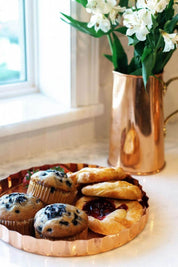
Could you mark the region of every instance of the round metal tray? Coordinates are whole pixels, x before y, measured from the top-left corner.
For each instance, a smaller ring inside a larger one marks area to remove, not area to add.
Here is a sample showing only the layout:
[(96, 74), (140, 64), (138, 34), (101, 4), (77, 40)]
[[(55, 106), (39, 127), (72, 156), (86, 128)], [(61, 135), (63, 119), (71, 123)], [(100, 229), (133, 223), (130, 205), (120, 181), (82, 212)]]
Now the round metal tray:
[[(148, 198), (143, 190), (143, 195), (142, 204), (146, 210), (138, 223), (133, 224), (130, 228), (122, 230), (120, 233), (114, 235), (102, 236), (89, 232), (87, 240), (63, 241), (53, 241), (41, 239), (38, 239), (32, 236), (22, 235), (18, 232), (9, 230), (4, 226), (0, 224), (0, 239), (18, 249), (37, 254), (48, 256), (70, 257), (71, 256), (82, 256), (96, 254), (111, 250), (121, 246), (132, 240), (134, 238), (143, 230), (146, 224), (148, 217)], [(0, 195), (5, 193), (18, 192), (26, 192), (27, 188), (23, 185), (23, 179), (27, 171), (35, 169), (44, 170), (57, 166), (61, 166), (67, 170), (74, 172), (81, 169), (85, 167), (100, 167), (96, 165), (91, 165), (80, 163), (68, 163), (64, 164), (58, 163), (56, 164), (51, 164), (40, 166), (33, 167), (29, 169), (19, 171), (0, 181)], [(133, 179), (134, 183), (139, 185), (141, 189), (141, 187), (136, 179)]]

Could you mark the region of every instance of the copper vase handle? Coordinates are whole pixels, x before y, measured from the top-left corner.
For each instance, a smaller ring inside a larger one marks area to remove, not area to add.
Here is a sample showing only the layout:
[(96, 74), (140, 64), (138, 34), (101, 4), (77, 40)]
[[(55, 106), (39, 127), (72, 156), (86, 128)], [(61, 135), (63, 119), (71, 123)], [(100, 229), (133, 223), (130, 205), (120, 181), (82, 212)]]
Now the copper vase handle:
[[(167, 132), (166, 128), (166, 125), (169, 120), (177, 114), (178, 114), (178, 110), (176, 110), (173, 112), (165, 118), (164, 123), (164, 127), (163, 129), (164, 135), (165, 137)], [(170, 84), (172, 82), (176, 80), (178, 80), (178, 77), (174, 77), (170, 79), (166, 82), (163, 82), (163, 95), (165, 95), (167, 91), (168, 87)]]

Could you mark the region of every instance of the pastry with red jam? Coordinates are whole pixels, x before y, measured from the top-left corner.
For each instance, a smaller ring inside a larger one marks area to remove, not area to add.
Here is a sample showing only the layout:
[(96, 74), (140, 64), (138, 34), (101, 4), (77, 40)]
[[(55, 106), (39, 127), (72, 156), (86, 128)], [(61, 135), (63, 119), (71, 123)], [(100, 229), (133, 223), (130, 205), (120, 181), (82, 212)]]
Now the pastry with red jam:
[(144, 209), (142, 205), (137, 201), (119, 200), (107, 198), (89, 197), (84, 196), (77, 201), (76, 207), (85, 211), (88, 216), (89, 229), (96, 233), (104, 235), (111, 235), (119, 233), (121, 230), (129, 228), (134, 224), (138, 222), (141, 218), (144, 213)]

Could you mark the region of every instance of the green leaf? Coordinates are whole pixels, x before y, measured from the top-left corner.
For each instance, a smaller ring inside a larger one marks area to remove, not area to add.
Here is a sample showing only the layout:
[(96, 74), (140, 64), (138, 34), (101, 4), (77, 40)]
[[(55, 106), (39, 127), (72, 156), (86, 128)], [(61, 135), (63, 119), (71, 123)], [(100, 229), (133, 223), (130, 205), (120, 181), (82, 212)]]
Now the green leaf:
[(82, 32), (92, 36), (96, 38), (98, 38), (102, 36), (106, 35), (109, 33), (105, 33), (100, 30), (97, 33), (94, 28), (95, 27), (89, 28), (87, 27), (88, 23), (84, 22), (79, 22), (81, 21), (76, 20), (69, 16), (63, 13), (61, 13), (62, 17), (61, 16), (61, 20), (76, 28), (78, 30)]
[(142, 72), (143, 80), (145, 88), (146, 88), (147, 83), (149, 76), (153, 75), (152, 74), (152, 71), (155, 64), (155, 54), (154, 52), (150, 52), (149, 54), (150, 49), (148, 47), (148, 51), (145, 51), (145, 55), (143, 56), (142, 63)]
[(172, 20), (167, 21), (167, 22), (164, 27), (164, 30), (168, 33), (173, 33), (173, 31), (174, 31), (176, 26), (178, 22), (178, 14), (176, 14), (176, 16), (172, 18)]
[(126, 35), (127, 27), (123, 26), (124, 27), (119, 27), (114, 30), (122, 34)]
[(104, 54), (104, 55), (108, 60), (112, 62), (112, 55), (110, 55)]
[(141, 57), (143, 53), (143, 51), (145, 47), (145, 42), (139, 42), (135, 45), (135, 48), (134, 52), (135, 56)]
[[(141, 64), (140, 60), (136, 57), (134, 56), (131, 61), (128, 67), (128, 74), (133, 74), (133, 72), (135, 72), (139, 69), (141, 69)], [(141, 73), (140, 75), (142, 75)]]
[(171, 51), (166, 53), (161, 51), (157, 53), (155, 63), (155, 65), (152, 71), (154, 75), (155, 74), (158, 74), (163, 72), (165, 66), (171, 57), (173, 53), (176, 50), (171, 50)]
[(152, 53), (152, 49), (149, 47), (145, 47), (141, 58), (142, 63), (145, 59), (147, 57)]
[(167, 9), (172, 9), (174, 4), (174, 0), (170, 0), (168, 6), (167, 4)]
[(159, 25), (155, 17), (156, 16), (151, 15), (152, 19), (153, 27), (152, 25), (152, 30), (156, 29), (157, 25), (158, 27)]
[(134, 75), (141, 76), (142, 74), (142, 68), (140, 68), (138, 69), (133, 72), (129, 73), (130, 75)]
[(127, 73), (128, 63), (128, 61), (127, 56), (124, 50), (120, 41), (115, 33), (112, 33), (113, 37), (113, 54), (112, 59), (114, 67), (114, 69), (118, 71), (123, 73)]
[(59, 166), (54, 166), (56, 167), (53, 167), (49, 169), (48, 170), (48, 171), (53, 170), (60, 171), (58, 172), (63, 172), (64, 174), (64, 169)]
[(133, 45), (134, 46), (140, 42), (135, 36), (131, 37), (132, 36), (128, 36), (128, 45), (131, 45), (129, 46)]
[(30, 180), (31, 176), (35, 173), (39, 171), (39, 169), (31, 169), (33, 170), (28, 170), (25, 176), (26, 180)]
[(171, 20), (174, 15), (174, 10), (173, 8), (174, 0), (170, 0), (169, 3), (163, 12), (157, 14), (157, 21), (160, 29), (163, 29), (166, 22), (170, 20)]
[(82, 4), (85, 8), (88, 2), (87, 0), (77, 0), (75, 1), (81, 4)]
[(160, 30), (155, 39), (156, 42), (155, 43), (155, 48), (157, 52), (158, 53), (163, 51), (164, 47), (165, 44), (164, 39), (161, 33), (161, 32)]
[(128, 7), (128, 0), (120, 0), (119, 3), (120, 6), (123, 7)]
[(160, 35), (159, 40), (156, 46), (156, 53), (155, 60), (155, 64), (152, 71), (153, 74), (158, 74), (163, 72), (165, 66), (171, 57), (173, 53), (176, 50), (174, 49), (168, 52), (163, 52), (163, 51), (165, 44), (163, 37), (160, 31)]

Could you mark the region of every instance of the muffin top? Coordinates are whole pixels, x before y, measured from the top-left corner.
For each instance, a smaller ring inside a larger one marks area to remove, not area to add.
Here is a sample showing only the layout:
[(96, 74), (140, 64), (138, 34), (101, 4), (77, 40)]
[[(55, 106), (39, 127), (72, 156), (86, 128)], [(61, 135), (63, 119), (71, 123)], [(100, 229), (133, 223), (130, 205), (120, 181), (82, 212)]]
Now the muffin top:
[(44, 205), (41, 200), (40, 200), (33, 196), (22, 193), (14, 192), (16, 193), (7, 194), (3, 195), (0, 199), (0, 219), (3, 220), (7, 220), (12, 221), (14, 220), (21, 221), (32, 218), (34, 217), (37, 211), (44, 207)]
[(48, 170), (42, 170), (35, 173), (31, 176), (31, 181), (34, 182), (35, 182), (48, 187), (54, 187), (54, 189), (60, 189), (66, 191), (74, 191), (76, 188), (74, 183), (70, 177), (68, 177), (66, 173), (55, 170), (50, 169)]
[(55, 203), (47, 206), (36, 213), (35, 217), (35, 221), (34, 225), (35, 229), (42, 237), (49, 238), (61, 238), (73, 236), (81, 232), (88, 227), (88, 217), (86, 213), (72, 205), (59, 203)]

